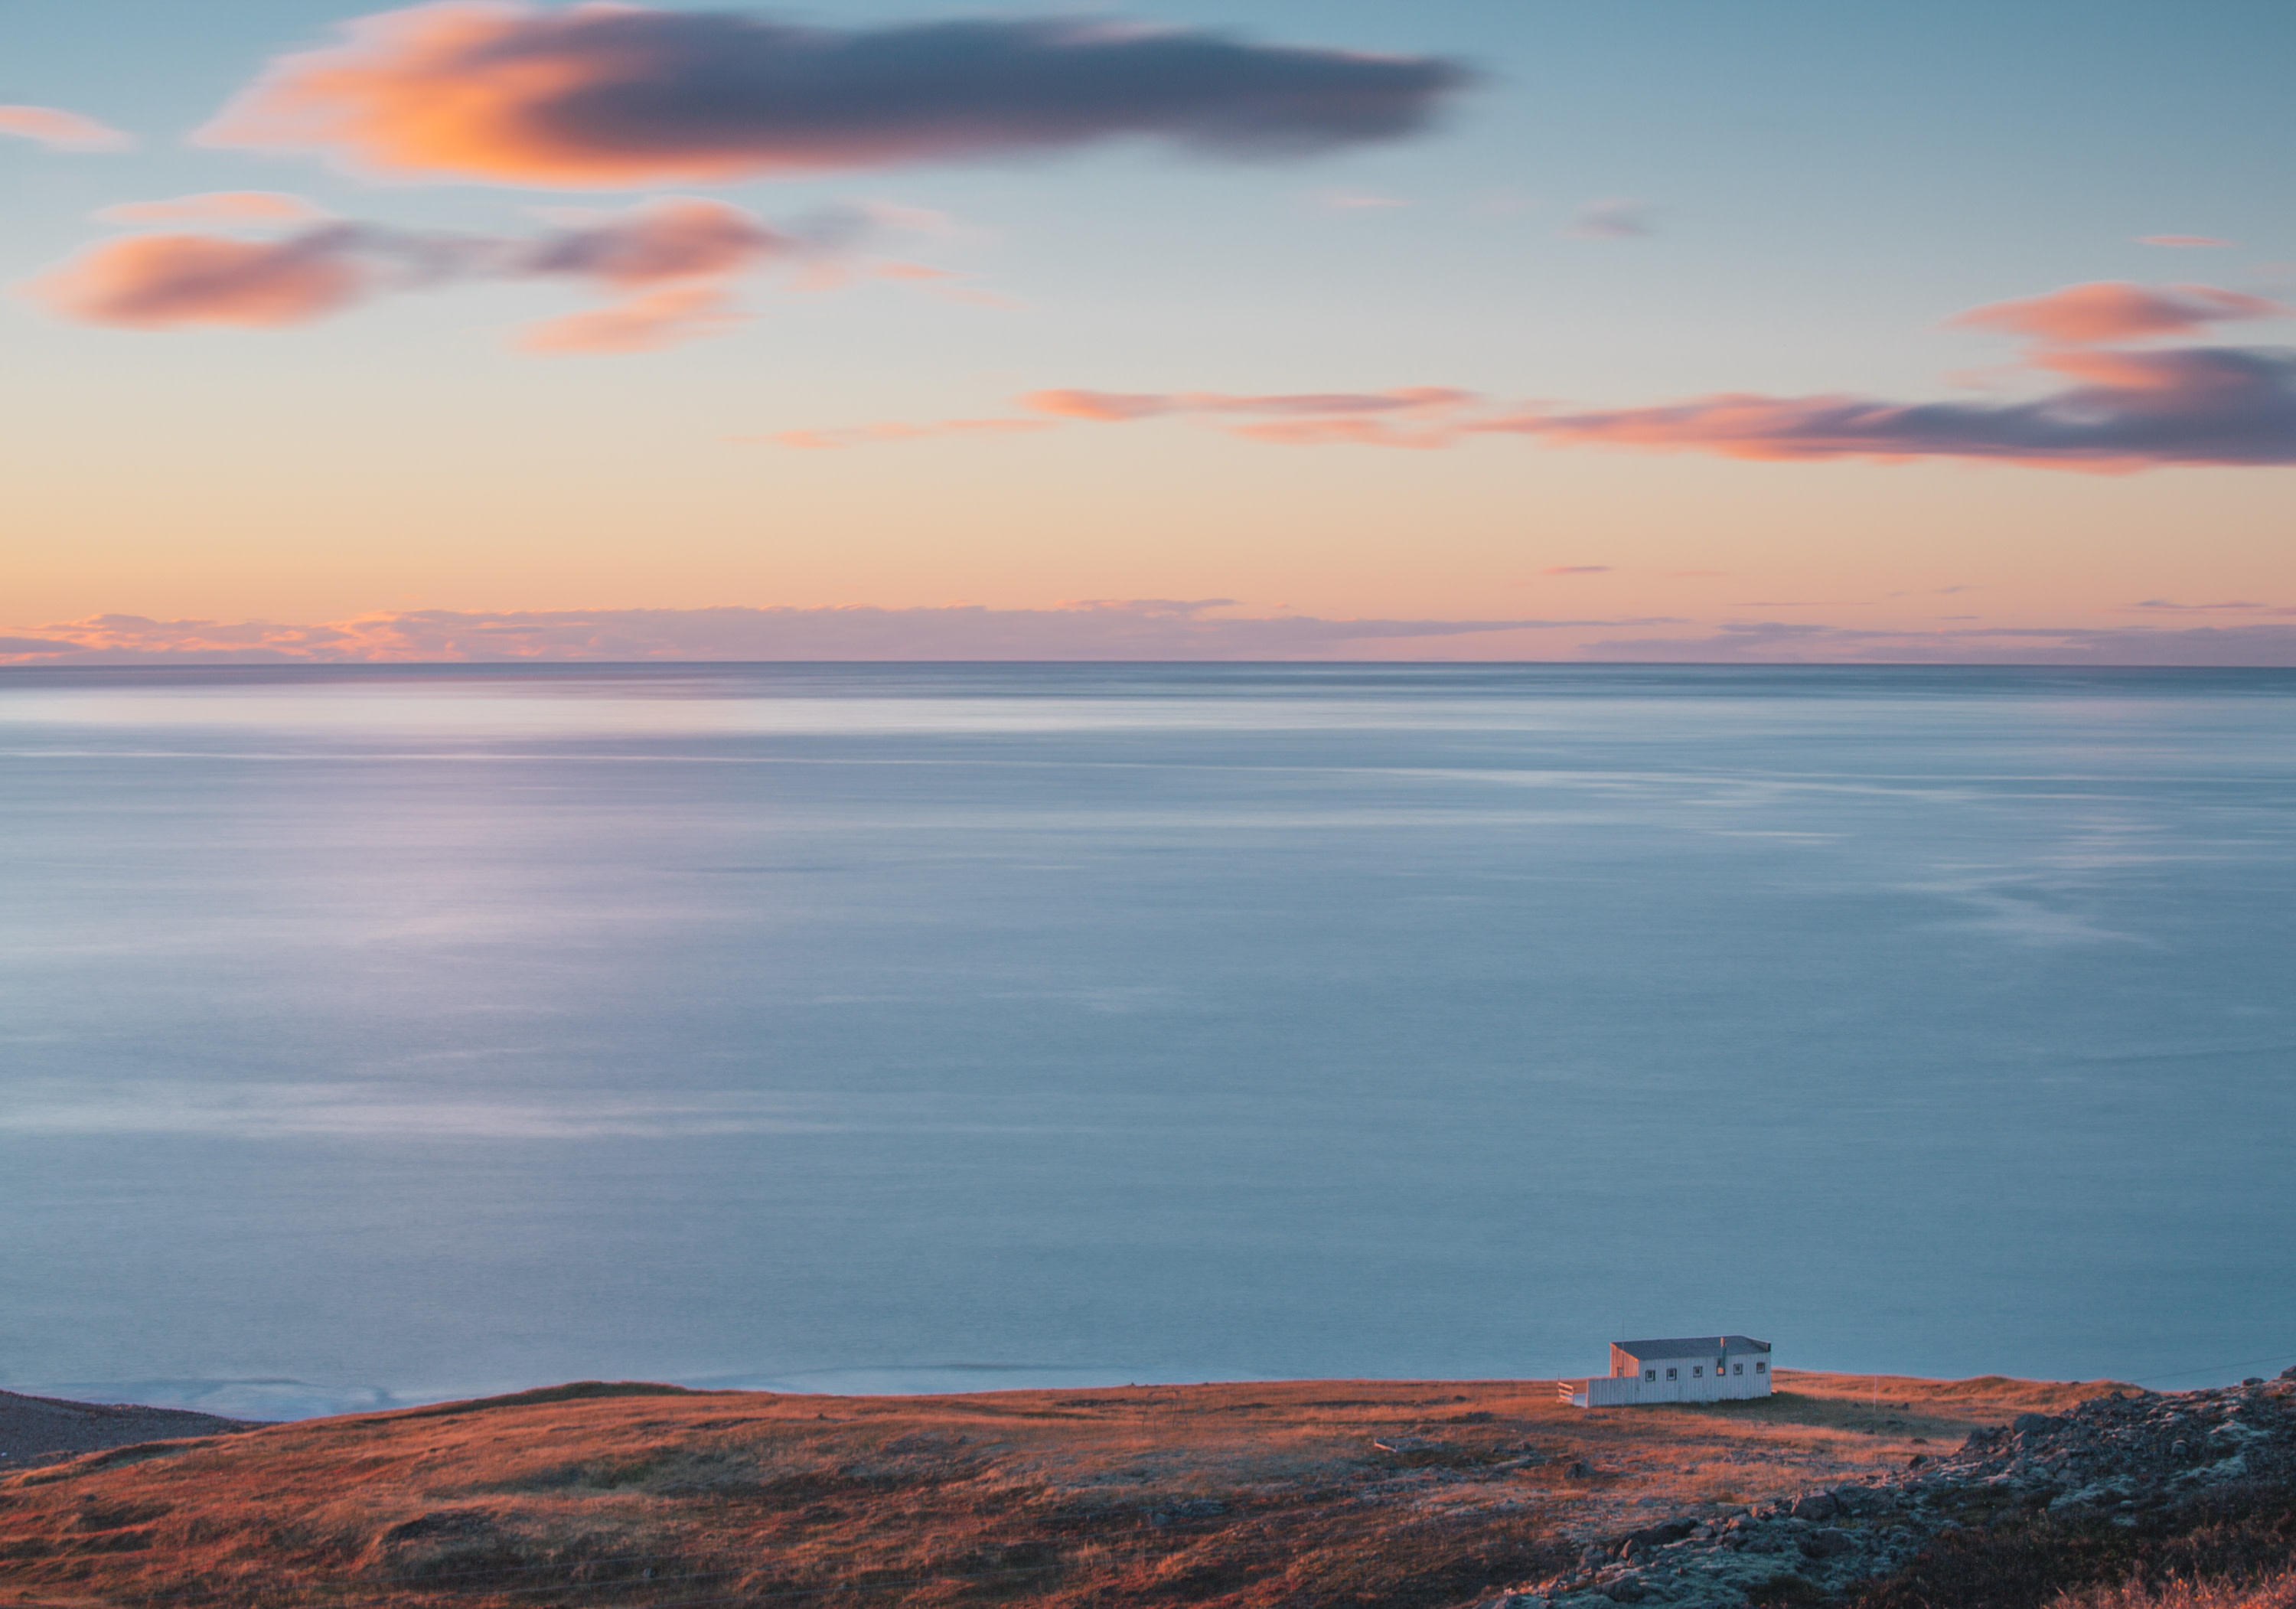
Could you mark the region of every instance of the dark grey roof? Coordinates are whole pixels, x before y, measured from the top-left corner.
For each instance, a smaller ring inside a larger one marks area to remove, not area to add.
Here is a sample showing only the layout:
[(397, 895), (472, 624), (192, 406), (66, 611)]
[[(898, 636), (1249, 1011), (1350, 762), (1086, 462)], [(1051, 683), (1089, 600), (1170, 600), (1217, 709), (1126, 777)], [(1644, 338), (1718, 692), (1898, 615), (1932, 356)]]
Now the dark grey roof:
[(1770, 1352), (1771, 1343), (1742, 1335), (1730, 1334), (1685, 1338), (1628, 1341), (1612, 1343), (1618, 1350), (1642, 1361), (1657, 1359), (1717, 1355), (1722, 1352)]

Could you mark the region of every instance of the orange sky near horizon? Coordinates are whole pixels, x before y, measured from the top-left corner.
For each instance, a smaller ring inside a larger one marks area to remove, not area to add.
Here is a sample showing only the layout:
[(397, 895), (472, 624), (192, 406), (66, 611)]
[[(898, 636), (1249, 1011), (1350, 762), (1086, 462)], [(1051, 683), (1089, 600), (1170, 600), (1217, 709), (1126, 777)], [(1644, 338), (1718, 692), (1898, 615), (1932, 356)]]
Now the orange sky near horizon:
[[(2085, 654), (2133, 634), (2179, 634), (2170, 655), (2296, 664), (2296, 360), (2286, 347), (2295, 250), (2264, 164), (2226, 160), (2195, 193), (2175, 164), (2096, 168), (2042, 121), (2074, 88), (2026, 104), (1934, 20), (1819, 29), (1809, 5), (1766, 4), (1741, 41), (1664, 5), (1684, 37), (1656, 41), (1622, 19), (1398, 18), (1365, 4), (1275, 5), (1242, 34), (1205, 0), (1159, 11), (1160, 35), (847, 4), (808, 33), (744, 7), (412, 6), (367, 18), (312, 0), (268, 0), (242, 17), (166, 22), (182, 60), (121, 63), (88, 37), (0, 24), (28, 102), (0, 115), (0, 197), (27, 226), (5, 254), (11, 367), (0, 661), (220, 652), (201, 630), (107, 632), (99, 617), (299, 627), (414, 613), (974, 608), (1061, 613), (1089, 600), (1212, 600), (1202, 619), (1543, 623), (1505, 631), (1320, 638), (1319, 654), (1619, 658), (1634, 643), (1685, 654), (1933, 658), (2036, 632)], [(715, 53), (799, 61), (826, 88), (726, 125), (584, 123), (554, 95), (611, 92), (632, 48), (669, 77)], [(2101, 145), (2167, 139), (2198, 160), (2215, 118), (2277, 127), (2290, 114), (2221, 43), (2172, 47), (2226, 74), (2205, 109), (2189, 76), (2092, 134)], [(1710, 105), (1716, 51), (1798, 88), (1791, 135)], [(1173, 90), (1172, 52), (1221, 63), (1248, 103), (1208, 110)], [(958, 46), (997, 58), (1012, 86), (987, 113), (965, 108)], [(1920, 149), (1923, 87), (1964, 94), (1970, 124)], [(2074, 49), (2096, 74), (2139, 74), (2134, 39), (2107, 30)], [(2033, 18), (1996, 41), (2008, 62), (2038, 62), (2052, 36)], [(1645, 123), (1587, 135), (1605, 94), (1630, 94)], [(1288, 116), (1281, 162), (1235, 132)], [(120, 108), (173, 108), (123, 131)], [(1873, 129), (1844, 120), (1864, 86)], [(1813, 211), (1863, 183), (1869, 202)]]

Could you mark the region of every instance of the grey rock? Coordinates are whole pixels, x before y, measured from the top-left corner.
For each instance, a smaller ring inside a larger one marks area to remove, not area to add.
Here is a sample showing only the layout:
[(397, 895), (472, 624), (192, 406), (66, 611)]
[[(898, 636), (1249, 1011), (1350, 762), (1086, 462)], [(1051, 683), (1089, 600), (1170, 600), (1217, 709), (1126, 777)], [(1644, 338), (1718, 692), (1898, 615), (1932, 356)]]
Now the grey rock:
[[(2008, 1429), (1974, 1432), (1962, 1447), (1871, 1485), (1849, 1485), (1725, 1515), (1702, 1507), (1588, 1548), (1574, 1575), (1510, 1589), (1519, 1601), (1535, 1596), (1542, 1609), (1607, 1609), (1608, 1603), (1663, 1600), (1670, 1609), (1742, 1609), (1751, 1591), (1789, 1576), (1830, 1597), (1906, 1564), (1942, 1531), (1966, 1521), (1969, 1496), (1990, 1490), (2028, 1505), (2047, 1502), (2051, 1514), (2106, 1519), (2116, 1527), (2134, 1526), (2142, 1514), (2235, 1479), (2296, 1482), (2296, 1368), (2278, 1383), (2183, 1393), (2107, 1394), (2063, 1415), (2021, 1414)], [(1611, 1562), (1623, 1552), (1632, 1564)]]
[(1689, 1536), (1697, 1526), (1697, 1521), (1688, 1518), (1681, 1518), (1639, 1529), (1628, 1533), (1622, 1543), (1642, 1550), (1674, 1542)]

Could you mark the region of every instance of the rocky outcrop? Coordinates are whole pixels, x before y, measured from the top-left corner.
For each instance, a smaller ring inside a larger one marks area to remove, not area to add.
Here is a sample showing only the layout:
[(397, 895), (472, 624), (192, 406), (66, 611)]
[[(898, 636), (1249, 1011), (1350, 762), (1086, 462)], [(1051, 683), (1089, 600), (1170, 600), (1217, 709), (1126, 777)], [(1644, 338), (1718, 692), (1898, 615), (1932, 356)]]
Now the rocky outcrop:
[(2131, 1526), (2230, 1482), (2296, 1483), (2296, 1368), (2277, 1381), (2191, 1392), (2111, 1394), (2061, 1416), (2022, 1414), (2006, 1427), (1977, 1432), (1957, 1451), (1931, 1461), (1920, 1457), (1895, 1478), (1812, 1491), (1752, 1508), (1705, 1511), (1630, 1532), (1587, 1548), (1574, 1570), (1482, 1601), (1487, 1609), (1608, 1609), (1611, 1604), (1647, 1602), (1701, 1609), (1813, 1602), (1900, 1568), (1946, 1530), (2037, 1513)]

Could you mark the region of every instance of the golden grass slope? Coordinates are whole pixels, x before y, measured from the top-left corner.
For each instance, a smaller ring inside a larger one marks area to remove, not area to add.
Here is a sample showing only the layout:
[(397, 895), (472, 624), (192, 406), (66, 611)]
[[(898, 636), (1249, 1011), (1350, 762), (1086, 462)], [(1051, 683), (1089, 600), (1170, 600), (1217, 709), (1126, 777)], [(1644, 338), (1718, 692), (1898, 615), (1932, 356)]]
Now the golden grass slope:
[(1551, 1382), (1307, 1382), (909, 1398), (826, 1398), (589, 1383), (463, 1403), (116, 1449), (0, 1480), (0, 1605), (685, 1605), (749, 1603), (1305, 1605), (1453, 1604), (1566, 1562), (1587, 1539), (1698, 1504), (1737, 1505), (1896, 1467), (2021, 1411), (2058, 1411), (2113, 1386), (1779, 1373), (1777, 1396), (1755, 1402), (1587, 1411), (1557, 1404)]
[(2296, 1570), (2283, 1570), (2256, 1579), (2209, 1581), (2171, 1580), (2153, 1588), (2133, 1583), (2078, 1595), (2065, 1594), (2057, 1598), (2050, 1609), (2296, 1609)]

